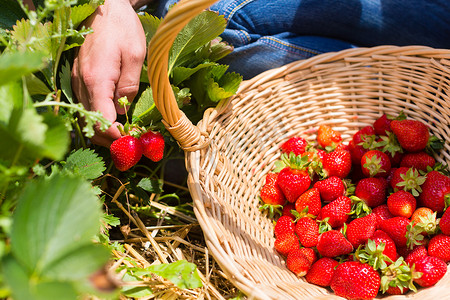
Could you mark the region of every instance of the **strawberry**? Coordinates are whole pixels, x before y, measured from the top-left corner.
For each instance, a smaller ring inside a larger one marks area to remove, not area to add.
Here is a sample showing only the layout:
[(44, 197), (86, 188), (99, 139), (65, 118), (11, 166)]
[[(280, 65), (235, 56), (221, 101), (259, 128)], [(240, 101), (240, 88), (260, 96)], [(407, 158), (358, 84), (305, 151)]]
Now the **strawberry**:
[(319, 235), (317, 246), (316, 248), (321, 256), (333, 258), (342, 255), (348, 254), (353, 251), (353, 246), (345, 237), (340, 231), (335, 230), (331, 230), (323, 233)]
[(439, 227), (442, 233), (446, 235), (450, 235), (450, 209), (446, 209), (439, 221)]
[(299, 155), (304, 153), (308, 144), (308, 143), (305, 139), (301, 137), (296, 136), (290, 138), (285, 142), (281, 145), (282, 152), (288, 154), (292, 152), (296, 155)]
[(435, 285), (445, 274), (447, 270), (447, 264), (442, 260), (438, 258), (430, 256), (425, 256), (415, 261), (415, 271), (423, 274), (420, 278), (413, 280), (422, 287), (427, 287)]
[(341, 143), (342, 139), (340, 132), (333, 130), (330, 126), (326, 125), (320, 125), (318, 129), (317, 136), (317, 141), (320, 147), (324, 148), (329, 147), (336, 147), (337, 144)]
[(351, 199), (345, 196), (340, 196), (335, 200), (324, 206), (321, 210), (318, 216), (318, 220), (323, 220), (328, 218), (327, 223), (333, 228), (338, 228), (342, 226), (346, 223), (349, 217), (349, 213), (351, 212), (352, 207), (352, 203)]
[(321, 161), (323, 166), (322, 175), (325, 177), (329, 177), (336, 176), (340, 178), (344, 178), (350, 173), (351, 169), (351, 157), (349, 151), (334, 151), (325, 154)]
[[(357, 145), (361, 145), (366, 142), (370, 142), (368, 141), (372, 138), (370, 137), (375, 135), (375, 131), (373, 127), (369, 125), (364, 127), (359, 130), (352, 136), (352, 140), (355, 146)], [(368, 148), (370, 147), (365, 147)]]
[(395, 169), (390, 180), (390, 186), (395, 190), (393, 191), (399, 190), (410, 191), (413, 196), (417, 197), (422, 191), (421, 185), (423, 185), (425, 181), (426, 177), (419, 175), (418, 169), (404, 167), (400, 167)]
[(303, 247), (299, 249), (302, 254), (305, 255), (305, 256), (311, 263), (312, 264), (317, 261), (317, 257), (316, 253), (313, 248)]
[(290, 251), (295, 250), (300, 248), (298, 237), (293, 233), (289, 232), (286, 233), (276, 237), (274, 244), (274, 247), (281, 255), (286, 256)]
[(367, 205), (372, 208), (376, 207), (385, 203), (386, 199), (386, 187), (384, 182), (379, 178), (372, 177), (374, 178), (365, 178), (360, 180), (357, 184), (355, 190), (355, 196), (360, 199), (364, 201)]
[(363, 173), (366, 177), (387, 177), (391, 168), (391, 162), (387, 154), (378, 150), (370, 150), (363, 155), (361, 160), (361, 164)]
[(291, 251), (287, 254), (286, 263), (287, 268), (299, 277), (305, 276), (309, 270), (312, 264), (310, 260), (306, 257), (300, 249), (296, 249)]
[(281, 236), (282, 234), (287, 233), (294, 233), (295, 229), (295, 224), (292, 219), (288, 216), (281, 216), (276, 222), (276, 223), (274, 227), (274, 233), (275, 237)]
[(383, 114), (374, 122), (373, 127), (376, 135), (386, 135), (388, 131), (389, 132), (391, 131), (390, 124), (392, 120), (388, 118), (389, 117), (385, 114)]
[(290, 167), (286, 167), (280, 171), (278, 175), (278, 185), (281, 189), (287, 200), (292, 203), (296, 201), (310, 186), (311, 180), (307, 171), (305, 170), (294, 169)]
[(416, 260), (422, 257), (427, 256), (428, 256), (428, 253), (427, 248), (423, 245), (420, 245), (416, 246), (411, 250), (408, 251), (408, 253), (405, 258), (405, 262), (409, 265), (412, 266)]
[(443, 234), (439, 234), (434, 236), (430, 239), (428, 246), (428, 255), (431, 256), (439, 258), (445, 262), (447, 263), (450, 262), (450, 236), (448, 236)]
[(367, 243), (366, 242), (366, 247), (368, 247), (368, 245), (369, 241), (373, 241), (375, 244), (375, 246), (379, 246), (380, 244), (384, 244), (384, 248), (381, 253), (390, 259), (390, 261), (383, 258), (385, 260), (387, 265), (388, 265), (393, 262), (396, 261), (398, 256), (396, 247), (394, 241), (390, 238), (388, 234), (381, 230), (376, 230), (369, 239)]
[(430, 136), (428, 127), (422, 122), (417, 120), (393, 120), (390, 125), (390, 128), (397, 138), (402, 148), (409, 152), (418, 152), (423, 150), (426, 148)]
[(260, 196), (262, 200), (265, 204), (272, 205), (283, 205), (286, 201), (285, 197), (282, 190), (281, 189), (278, 185), (277, 181), (278, 177), (278, 173), (268, 173), (266, 176), (265, 180), (266, 180), (264, 185), (261, 189)]
[(322, 257), (314, 263), (312, 265), (305, 277), (306, 281), (310, 283), (318, 285), (324, 287), (330, 286), (331, 279), (334, 273), (334, 269), (339, 263), (335, 260), (331, 258), (326, 257)]
[(334, 200), (340, 196), (344, 196), (346, 192), (346, 188), (344, 183), (342, 179), (336, 176), (332, 176), (322, 180), (318, 181), (314, 184), (314, 188), (318, 189), (320, 194), (321, 200), (325, 202), (330, 202)]
[(395, 217), (390, 219), (380, 221), (378, 224), (378, 228), (383, 231), (387, 233), (392, 239), (398, 248), (402, 247), (406, 247), (407, 241), (406, 235), (407, 231), (407, 227), (410, 223), (410, 219), (403, 217)]
[(367, 215), (367, 216), (359, 218), (353, 220), (348, 224), (346, 234), (347, 234), (347, 238), (352, 245), (356, 248), (360, 245), (365, 244), (367, 241), (373, 234), (376, 231), (378, 222), (376, 215), (372, 214)]
[(159, 132), (148, 131), (141, 135), (139, 139), (143, 147), (143, 155), (145, 156), (154, 162), (158, 162), (163, 158), (164, 152), (165, 143), (163, 135)]
[(432, 168), (435, 164), (436, 162), (434, 158), (425, 152), (423, 150), (422, 152), (412, 153), (408, 153), (404, 154), (400, 162), (400, 167), (414, 168), (418, 170), (426, 171), (428, 167)]
[(418, 198), (420, 204), (433, 210), (439, 213), (443, 212), (446, 205), (446, 201), (450, 200), (450, 177), (446, 176), (441, 173), (437, 171), (432, 171), (427, 174), (426, 180), (421, 187), (423, 189)]
[(317, 216), (319, 213), (321, 209), (321, 203), (319, 190), (315, 188), (310, 188), (312, 189), (309, 189), (299, 196), (295, 203), (295, 208), (297, 212), (301, 214), (305, 213), (309, 215)]
[(293, 221), (295, 218), (291, 211), (295, 210), (295, 204), (293, 203), (286, 203), (283, 207), (282, 212), (282, 216), (289, 216)]
[(400, 191), (395, 192), (388, 197), (387, 202), (388, 207), (390, 212), (395, 216), (399, 216), (407, 218), (410, 218), (416, 209), (416, 200), (414, 196), (410, 193), (402, 190), (398, 190)]
[(377, 294), (380, 287), (380, 275), (368, 264), (355, 261), (348, 261), (340, 264), (336, 268), (330, 283), (330, 286), (337, 296), (344, 297), (348, 299), (373, 299)]
[(399, 257), (397, 260), (385, 268), (381, 270), (381, 286), (380, 288), (383, 293), (394, 295), (400, 295), (405, 293), (410, 290), (417, 292), (417, 289), (414, 284), (414, 280), (418, 278), (421, 274), (414, 271), (414, 268), (409, 266), (403, 259), (403, 257)]
[(418, 207), (413, 213), (410, 219), (413, 222), (416, 224), (422, 222), (423, 222), (423, 220), (429, 216), (433, 215), (434, 211), (429, 208), (425, 207)]
[(111, 144), (110, 149), (111, 157), (117, 169), (123, 172), (129, 169), (135, 165), (141, 159), (143, 151), (143, 147), (140, 141), (135, 137), (127, 135), (120, 138), (116, 140)]
[(352, 141), (354, 140), (350, 140), (347, 148), (348, 148), (349, 153), (351, 154), (351, 158), (352, 164), (357, 165), (361, 164), (361, 160), (364, 154), (369, 151), (369, 150), (365, 148), (361, 145), (357, 145)]
[(398, 142), (398, 141), (393, 133), (389, 132), (388, 131), (387, 135), (379, 136), (375, 144), (373, 144), (374, 149), (377, 149), (381, 151), (387, 155), (391, 163), (391, 167), (394, 166), (398, 166), (403, 156), (404, 151)]
[(379, 221), (382, 220), (393, 218), (394, 216), (389, 210), (387, 204), (382, 204), (372, 209), (372, 213), (376, 215), (377, 216)]
[(314, 247), (317, 245), (319, 234), (319, 227), (318, 223), (314, 220), (308, 217), (304, 217), (300, 219), (296, 222), (295, 228), (295, 232), (297, 235), (301, 244), (305, 247)]

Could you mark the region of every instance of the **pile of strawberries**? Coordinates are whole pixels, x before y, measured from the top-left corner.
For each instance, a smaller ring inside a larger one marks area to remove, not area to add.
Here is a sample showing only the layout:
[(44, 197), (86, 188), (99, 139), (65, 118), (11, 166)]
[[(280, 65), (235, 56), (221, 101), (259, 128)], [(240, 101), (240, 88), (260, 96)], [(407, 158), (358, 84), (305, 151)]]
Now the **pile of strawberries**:
[(267, 175), (260, 194), (263, 204), (262, 208), (280, 212), (274, 228), (275, 240), (274, 247), (286, 260), (286, 267), (298, 276), (304, 276), (307, 282), (332, 289), (336, 295), (351, 299), (371, 299), (382, 293), (398, 295), (417, 290), (417, 285), (423, 287), (433, 286), (445, 275), (450, 257), (450, 209), (446, 210), (450, 200), (450, 178), (445, 167), (435, 161), (433, 153), (443, 148), (444, 142), (431, 135), (427, 126), (422, 121), (407, 119), (402, 113), (393, 119), (384, 114), (371, 125), (357, 131), (347, 144), (342, 141), (341, 133), (326, 125), (319, 126), (316, 140), (312, 143), (301, 137), (292, 137), (281, 146), (282, 154), (273, 171)]
[(125, 171), (137, 164), (144, 154), (145, 156), (154, 162), (158, 162), (163, 158), (165, 143), (163, 135), (159, 132), (149, 130), (137, 136), (127, 134), (114, 141), (111, 145), (110, 148), (111, 157), (117, 169), (121, 171)]

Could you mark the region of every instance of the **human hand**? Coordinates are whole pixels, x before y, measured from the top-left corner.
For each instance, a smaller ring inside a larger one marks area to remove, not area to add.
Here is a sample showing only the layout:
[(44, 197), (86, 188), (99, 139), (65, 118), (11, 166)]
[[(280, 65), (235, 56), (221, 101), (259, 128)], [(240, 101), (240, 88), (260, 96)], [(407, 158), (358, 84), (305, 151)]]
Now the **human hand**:
[(108, 147), (113, 141), (122, 135), (117, 127), (121, 124), (116, 122), (117, 114), (125, 114), (125, 109), (121, 107), (117, 100), (126, 95), (130, 103), (138, 92), (141, 69), (146, 55), (146, 40), (144, 31), (137, 15), (128, 0), (106, 0), (104, 5), (99, 6), (95, 12), (85, 21), (84, 26), (92, 28), (94, 32), (88, 35), (75, 57), (72, 72), (72, 88), (79, 102), (83, 104), (87, 110), (102, 112), (103, 116), (112, 123), (111, 127), (103, 132), (96, 125), (94, 137), (90, 140), (96, 144)]

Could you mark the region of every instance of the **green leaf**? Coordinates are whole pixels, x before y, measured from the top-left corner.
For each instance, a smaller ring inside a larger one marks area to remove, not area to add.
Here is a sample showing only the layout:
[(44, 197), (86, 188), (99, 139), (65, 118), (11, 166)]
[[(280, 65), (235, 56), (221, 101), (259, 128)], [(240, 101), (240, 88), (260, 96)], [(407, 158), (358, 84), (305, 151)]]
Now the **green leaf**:
[(59, 74), (61, 89), (64, 94), (69, 102), (73, 104), (73, 95), (71, 83), (71, 71), (70, 64), (68, 60), (66, 60), (64, 64), (61, 66), (61, 70)]
[(151, 39), (154, 35), (157, 29), (161, 22), (161, 19), (158, 18), (145, 12), (144, 15), (138, 15), (139, 19), (140, 20), (144, 30), (146, 37), (147, 45)]
[(217, 13), (210, 11), (204, 11), (191, 20), (180, 32), (177, 36), (172, 46), (169, 56), (169, 75), (176, 66), (188, 66), (188, 63), (194, 55), (196, 50), (220, 35), (225, 30), (226, 20), (223, 16), (219, 16)]
[(26, 15), (18, 3), (17, 0), (2, 0), (2, 2), (0, 12), (0, 28), (9, 29), (11, 29), (14, 24), (15, 24), (17, 20), (24, 18), (26, 18)]
[(162, 119), (162, 117), (155, 104), (154, 101), (151, 87), (148, 87), (141, 95), (139, 99), (136, 102), (133, 112), (132, 117), (133, 115), (133, 122), (138, 119), (143, 124), (148, 124), (152, 122), (157, 122)]
[(8, 53), (4, 52), (0, 57), (0, 86), (10, 82), (15, 81), (19, 79), (23, 76), (29, 75), (45, 66), (44, 60), (45, 54), (41, 52), (26, 52)]
[(202, 286), (202, 282), (197, 272), (196, 265), (188, 262), (184, 260), (180, 260), (173, 263), (167, 264), (152, 265), (146, 269), (152, 273), (167, 279), (174, 283), (178, 287), (182, 289), (190, 289), (197, 288)]
[(208, 67), (218, 64), (210, 62), (206, 62), (200, 64), (193, 68), (189, 68), (180, 66), (173, 69), (172, 78), (172, 84), (176, 86), (178, 86), (180, 83), (189, 78), (195, 73), (199, 70)]
[(14, 108), (21, 108), (23, 104), (23, 88), (19, 81), (11, 81), (6, 84), (0, 86), (0, 124), (2, 123), (6, 125), (8, 123)]
[(80, 24), (94, 12), (98, 6), (98, 4), (94, 3), (90, 2), (92, 3), (87, 3), (82, 5), (78, 5), (71, 8), (70, 19), (73, 25), (73, 28), (77, 28)]
[(41, 149), (40, 154), (44, 157), (50, 158), (56, 160), (61, 160), (67, 152), (69, 148), (70, 142), (70, 137), (64, 122), (62, 119), (56, 116), (51, 113), (47, 113), (42, 115), (44, 117), (43, 121), (47, 128), (45, 135), (45, 139), (43, 145), (41, 145)]
[(219, 102), (220, 100), (228, 98), (234, 95), (239, 87), (240, 83), (241, 83), (242, 79), (241, 75), (234, 73), (227, 73), (216, 82), (211, 78), (210, 78), (208, 82), (207, 89), (208, 95), (210, 100), (214, 102)]
[(4, 277), (5, 280), (12, 292), (13, 298), (16, 300), (46, 300), (50, 299), (71, 300), (79, 299), (72, 283), (59, 281), (39, 281), (31, 279), (27, 270), (13, 257), (10, 255), (3, 259), (2, 264), (3, 273), (9, 275)]
[(94, 150), (90, 149), (80, 149), (71, 153), (67, 159), (63, 169), (70, 171), (70, 172), (87, 180), (92, 180), (97, 178), (102, 175), (106, 168), (103, 160), (98, 155)]
[(15, 24), (11, 33), (11, 39), (18, 44), (19, 50), (28, 51), (30, 54), (30, 49), (41, 52), (45, 53), (47, 55), (51, 53), (51, 37), (52, 27), (50, 22), (44, 23), (38, 23), (32, 27), (30, 20), (26, 20), (22, 19)]
[(26, 76), (25, 80), (27, 87), (28, 93), (31, 95), (46, 95), (50, 93), (51, 93), (51, 91), (47, 85), (40, 79), (35, 75), (33, 74), (29, 74), (31, 75)]
[[(124, 284), (121, 290), (121, 292), (125, 295), (129, 297), (136, 298), (140, 298), (147, 297), (153, 294), (151, 289), (150, 288), (145, 286), (141, 287), (137, 287), (132, 285), (128, 285)], [(128, 282), (135, 282), (142, 281), (142, 279), (137, 276), (126, 273), (125, 273), (122, 279), (125, 283)]]
[[(20, 263), (37, 276), (47, 276), (47, 271), (51, 271), (54, 264), (59, 263), (65, 257), (71, 256), (75, 252), (92, 243), (91, 239), (99, 232), (101, 214), (100, 203), (91, 186), (81, 178), (56, 174), (48, 179), (42, 178), (29, 183), (19, 198), (17, 207), (13, 216), (13, 221), (11, 237), (11, 247), (13, 255)], [(66, 269), (66, 272), (76, 272), (76, 270)], [(92, 264), (94, 261), (86, 261), (85, 264)]]
[(163, 181), (159, 179), (156, 179), (144, 178), (142, 179), (141, 179), (137, 186), (143, 189), (148, 192), (152, 193), (159, 194), (163, 192)]

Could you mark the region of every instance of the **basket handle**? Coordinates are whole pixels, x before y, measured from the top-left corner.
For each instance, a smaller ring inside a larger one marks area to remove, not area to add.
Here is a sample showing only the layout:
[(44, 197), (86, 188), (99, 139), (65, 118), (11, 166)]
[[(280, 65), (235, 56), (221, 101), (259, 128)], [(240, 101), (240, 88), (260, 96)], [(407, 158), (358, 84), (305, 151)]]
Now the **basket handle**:
[(168, 64), (169, 52), (174, 41), (177, 35), (190, 20), (214, 3), (217, 0), (181, 0), (169, 11), (161, 23), (151, 40), (148, 47), (148, 76), (153, 95), (155, 105), (161, 114), (163, 118), (162, 122), (170, 133), (178, 142), (181, 148), (187, 151), (194, 151), (201, 147), (196, 144), (200, 141), (201, 133), (198, 127), (193, 124), (179, 108), (174, 95), (169, 81), (168, 70)]

